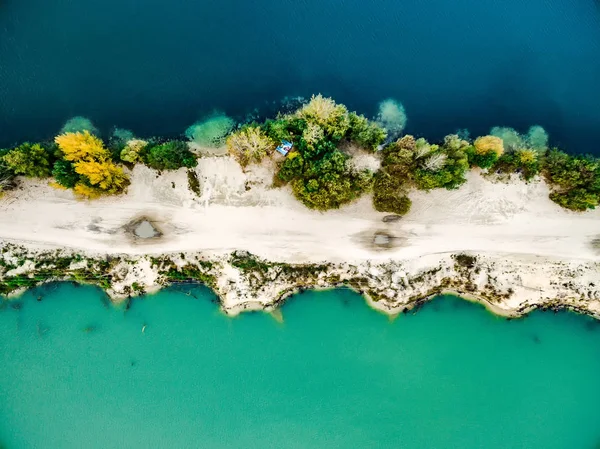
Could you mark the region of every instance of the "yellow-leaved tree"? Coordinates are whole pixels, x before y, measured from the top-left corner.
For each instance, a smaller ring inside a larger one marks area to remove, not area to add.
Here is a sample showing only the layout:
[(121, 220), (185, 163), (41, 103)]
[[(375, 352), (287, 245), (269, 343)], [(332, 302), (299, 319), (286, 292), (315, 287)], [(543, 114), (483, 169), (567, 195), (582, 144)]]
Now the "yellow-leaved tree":
[(488, 154), (492, 152), (496, 153), (497, 157), (501, 156), (504, 152), (503, 140), (501, 138), (494, 136), (489, 135), (485, 136), (479, 137), (475, 140), (474, 145), (476, 152), (480, 155), (484, 155)]
[(89, 198), (94, 198), (104, 194), (114, 194), (122, 192), (129, 182), (127, 177), (122, 168), (116, 165), (111, 159), (110, 152), (103, 145), (103, 141), (86, 131), (81, 132), (67, 133), (55, 137), (55, 141), (58, 145), (65, 160), (71, 162), (75, 172), (80, 175), (80, 179), (73, 188), (76, 194)]
[(65, 160), (73, 162), (79, 161), (85, 158), (89, 158), (97, 160), (105, 160), (110, 158), (110, 153), (104, 148), (102, 140), (92, 135), (87, 130), (82, 132), (70, 132), (57, 136), (55, 140), (64, 156)]

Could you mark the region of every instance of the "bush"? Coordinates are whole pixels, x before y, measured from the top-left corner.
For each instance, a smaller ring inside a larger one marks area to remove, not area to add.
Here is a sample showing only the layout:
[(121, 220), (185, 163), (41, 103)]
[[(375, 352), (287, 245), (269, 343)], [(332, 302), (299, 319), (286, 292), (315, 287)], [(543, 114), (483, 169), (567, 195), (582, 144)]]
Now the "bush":
[(568, 209), (576, 211), (584, 211), (588, 209), (594, 209), (599, 204), (599, 198), (597, 194), (588, 191), (582, 188), (578, 188), (564, 192), (552, 192), (550, 195), (550, 199), (561, 206)]
[(563, 152), (556, 150), (552, 150), (547, 155), (544, 161), (543, 168), (544, 176), (549, 183), (557, 186), (563, 189), (582, 188), (590, 189), (596, 192), (600, 192), (600, 168), (598, 162), (591, 157), (571, 156)]
[(16, 185), (14, 178), (14, 172), (7, 167), (5, 163), (0, 160), (0, 196), (2, 196), (3, 192), (9, 190), (13, 189)]
[(79, 180), (79, 175), (75, 171), (75, 169), (72, 163), (68, 161), (60, 159), (56, 161), (53, 167), (52, 175), (57, 183), (61, 186), (67, 188), (74, 188)]
[(498, 153), (492, 150), (486, 153), (479, 153), (475, 147), (469, 147), (466, 152), (470, 166), (474, 166), (486, 169), (491, 167), (498, 161), (499, 157)]
[(302, 175), (304, 167), (304, 159), (299, 152), (295, 151), (288, 155), (281, 165), (277, 175), (281, 181), (288, 182), (295, 178), (299, 177)]
[(348, 134), (348, 140), (355, 142), (362, 147), (375, 152), (381, 144), (385, 141), (387, 134), (385, 130), (376, 123), (370, 121), (363, 116), (355, 113), (350, 113), (349, 118), (350, 126)]
[(228, 149), (231, 155), (244, 167), (253, 162), (259, 163), (267, 154), (275, 148), (275, 143), (260, 127), (254, 126), (246, 126), (230, 135), (227, 140)]
[(600, 163), (596, 159), (586, 156), (572, 156), (557, 150), (553, 150), (548, 153), (543, 161), (542, 172), (546, 180), (554, 190), (550, 196), (551, 200), (564, 207), (572, 210), (581, 211), (595, 208), (598, 204), (600, 193)]
[(466, 181), (465, 173), (469, 165), (466, 151), (469, 147), (469, 143), (454, 135), (447, 136), (442, 145), (429, 144), (426, 140), (421, 138), (415, 140), (413, 136), (407, 135), (384, 148), (383, 153), (382, 168), (375, 178), (373, 202), (376, 210), (399, 213), (411, 206), (408, 198), (404, 199), (408, 190), (412, 187), (423, 190), (430, 190), (436, 188), (454, 189)]
[(134, 163), (138, 162), (142, 160), (142, 155), (144, 150), (148, 144), (146, 141), (138, 139), (132, 139), (126, 143), (125, 147), (121, 151), (119, 157), (122, 161), (130, 163)]
[(375, 209), (380, 212), (386, 212), (393, 213), (399, 215), (404, 215), (409, 212), (412, 205), (411, 200), (406, 196), (396, 196), (392, 195), (386, 196), (387, 195), (376, 194), (373, 198), (373, 204)]
[(474, 143), (475, 151), (477, 154), (482, 155), (492, 152), (496, 153), (497, 157), (501, 156), (504, 152), (503, 141), (500, 137), (488, 135), (477, 138)]
[(520, 150), (514, 153), (504, 153), (495, 163), (490, 171), (501, 174), (519, 174), (526, 180), (530, 180), (538, 174), (540, 170), (540, 165), (538, 159), (537, 154), (531, 150)]
[(296, 112), (296, 117), (306, 120), (309, 123), (315, 124), (321, 127), (328, 138), (337, 142), (344, 138), (350, 126), (350, 120), (348, 112), (345, 106), (336, 104), (334, 100), (323, 96), (319, 94), (311, 96), (311, 100)]
[(322, 158), (308, 164), (301, 176), (292, 181), (292, 188), (295, 196), (309, 208), (323, 210), (338, 208), (342, 205), (354, 200), (370, 188), (372, 180), (372, 174), (367, 171), (356, 173), (350, 171), (346, 163), (348, 156), (336, 150)]
[(188, 148), (186, 142), (176, 141), (170, 141), (165, 143), (153, 146), (145, 150), (144, 161), (149, 167), (159, 170), (174, 170), (183, 167), (191, 168), (197, 166), (197, 161), (195, 156)]
[(6, 153), (2, 158), (2, 160), (8, 168), (18, 175), (23, 175), (27, 177), (40, 178), (50, 177), (53, 155), (39, 144), (25, 143)]
[(262, 130), (274, 143), (283, 140), (294, 141), (296, 137), (302, 136), (308, 125), (305, 119), (298, 118), (291, 116), (285, 116), (287, 117), (275, 120), (267, 120), (261, 127)]

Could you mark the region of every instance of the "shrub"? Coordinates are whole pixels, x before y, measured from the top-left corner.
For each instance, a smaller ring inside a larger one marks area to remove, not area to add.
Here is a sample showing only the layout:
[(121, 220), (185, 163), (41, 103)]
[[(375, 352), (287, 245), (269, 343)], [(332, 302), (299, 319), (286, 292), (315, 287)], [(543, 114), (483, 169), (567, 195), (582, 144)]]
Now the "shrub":
[(494, 136), (489, 135), (476, 138), (474, 143), (475, 153), (479, 155), (484, 155), (492, 152), (496, 153), (497, 157), (501, 156), (504, 151), (503, 142), (501, 138)]
[(564, 192), (552, 192), (550, 195), (550, 199), (561, 206), (568, 209), (576, 211), (584, 211), (588, 209), (594, 209), (599, 203), (599, 199), (598, 194), (589, 192), (589, 191), (583, 188), (577, 188), (572, 190)]
[(177, 141), (170, 141), (165, 143), (150, 147), (145, 152), (145, 163), (150, 167), (159, 170), (174, 170), (183, 167), (191, 168), (196, 166), (197, 162), (196, 158), (190, 150), (185, 142)]
[(355, 173), (349, 170), (346, 163), (348, 156), (336, 150), (322, 158), (309, 164), (300, 177), (292, 180), (292, 188), (295, 196), (309, 208), (324, 210), (336, 208), (357, 198), (363, 193), (370, 188), (372, 180), (372, 174), (367, 171)]
[(275, 148), (275, 143), (260, 127), (254, 126), (247, 126), (231, 134), (227, 140), (227, 144), (230, 154), (244, 167), (253, 162), (259, 162), (271, 151)]
[(2, 196), (3, 192), (9, 190), (13, 189), (16, 185), (14, 178), (14, 172), (7, 167), (5, 163), (0, 160), (0, 196)]
[(350, 128), (348, 134), (348, 140), (355, 142), (362, 147), (375, 152), (381, 144), (385, 141), (387, 134), (385, 130), (375, 122), (371, 122), (363, 116), (355, 113), (350, 113), (349, 116)]
[(295, 141), (296, 137), (303, 136), (304, 131), (309, 124), (303, 119), (291, 116), (287, 116), (276, 120), (267, 120), (261, 127), (262, 131), (274, 142), (279, 142), (282, 140)]
[(304, 159), (300, 153), (296, 151), (290, 153), (281, 165), (277, 175), (279, 179), (285, 182), (288, 182), (295, 178), (299, 177), (302, 175), (304, 167)]
[(540, 166), (537, 153), (531, 150), (519, 150), (514, 153), (504, 153), (495, 163), (491, 171), (502, 174), (519, 174), (524, 180), (530, 180), (538, 174), (540, 170)]
[(542, 172), (545, 178), (554, 190), (550, 196), (551, 200), (564, 207), (572, 210), (581, 211), (595, 208), (598, 204), (600, 192), (600, 163), (595, 158), (584, 156), (572, 156), (557, 150), (553, 150), (548, 153), (543, 161)]
[(336, 141), (341, 140), (346, 134), (350, 126), (350, 121), (348, 112), (345, 106), (336, 104), (334, 100), (323, 96), (320, 94), (311, 96), (311, 100), (296, 112), (296, 117), (304, 119), (309, 123), (317, 124), (322, 128), (328, 137)]
[(308, 145), (313, 145), (320, 141), (324, 139), (324, 131), (318, 124), (308, 123), (301, 136)]
[(498, 153), (494, 151), (490, 151), (486, 153), (479, 153), (475, 147), (470, 147), (465, 151), (468, 157), (469, 165), (479, 167), (485, 169), (492, 167), (499, 159)]
[(373, 206), (377, 211), (395, 213), (400, 215), (404, 215), (410, 210), (411, 204), (410, 200), (406, 195), (407, 187), (406, 189), (405, 180), (398, 176), (390, 176), (387, 172), (380, 170), (375, 176), (373, 188)]
[(24, 143), (18, 147), (6, 153), (2, 158), (2, 160), (10, 170), (19, 175), (23, 175), (29, 177), (44, 178), (50, 176), (51, 170), (52, 155), (44, 148), (39, 144)]
[(132, 139), (127, 142), (125, 146), (121, 151), (119, 156), (121, 160), (126, 162), (133, 163), (138, 162), (142, 160), (142, 152), (146, 147), (148, 143), (146, 141), (138, 139)]
[(404, 215), (409, 212), (412, 205), (412, 201), (406, 196), (397, 196), (391, 195), (387, 196), (379, 194), (373, 196), (373, 204), (375, 209), (380, 212), (386, 212), (393, 213), (399, 215)]
[[(387, 193), (376, 193), (380, 190), (377, 185), (387, 186), (391, 182), (382, 177), (376, 180), (374, 201), (383, 204), (387, 200), (382, 198), (393, 198), (405, 195), (405, 191), (410, 187), (426, 190), (441, 188), (451, 189), (456, 188), (466, 181), (464, 174), (469, 167), (466, 150), (470, 144), (455, 135), (447, 136), (441, 146), (429, 143), (423, 138), (415, 140), (413, 136), (407, 135), (384, 148), (382, 166), (387, 176), (397, 179), (397, 183), (402, 185), (403, 192), (391, 190)], [(384, 190), (389, 190), (388, 186)]]
[(52, 172), (52, 175), (57, 183), (61, 186), (67, 188), (74, 188), (76, 184), (79, 180), (79, 175), (75, 172), (75, 168), (71, 162), (64, 160), (60, 159), (55, 162)]

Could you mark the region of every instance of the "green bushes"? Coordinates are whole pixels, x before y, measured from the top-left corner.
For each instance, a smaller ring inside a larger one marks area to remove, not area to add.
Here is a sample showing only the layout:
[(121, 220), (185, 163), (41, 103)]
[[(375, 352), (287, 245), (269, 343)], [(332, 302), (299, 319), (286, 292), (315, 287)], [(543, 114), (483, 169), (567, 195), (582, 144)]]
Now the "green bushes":
[(177, 141), (170, 141), (168, 142), (148, 147), (144, 150), (143, 161), (150, 167), (159, 170), (174, 170), (183, 167), (190, 168), (196, 166), (197, 162), (196, 158), (190, 150), (185, 142)]
[(527, 182), (540, 173), (540, 164), (538, 154), (531, 150), (520, 150), (513, 153), (505, 153), (497, 160), (489, 172), (500, 174), (520, 174)]
[(17, 175), (23, 175), (27, 177), (38, 178), (50, 177), (52, 164), (55, 159), (52, 152), (38, 144), (25, 143), (7, 152), (2, 156), (2, 160), (5, 164), (7, 168)]
[(275, 146), (275, 141), (270, 138), (261, 127), (253, 126), (246, 126), (231, 134), (226, 141), (229, 152), (238, 162), (243, 168), (252, 162), (258, 163), (266, 156), (269, 151), (274, 150)]
[(348, 135), (348, 139), (353, 142), (356, 142), (359, 146), (372, 151), (376, 151), (380, 145), (384, 142), (387, 135), (384, 129), (374, 122), (368, 120), (362, 115), (358, 115), (355, 113), (350, 113), (349, 116), (350, 126)]
[(68, 189), (74, 188), (78, 181), (79, 181), (80, 177), (75, 171), (74, 165), (70, 162), (62, 159), (60, 159), (55, 162), (52, 172), (52, 176), (54, 177), (56, 183), (61, 186)]
[(373, 205), (376, 210), (380, 212), (388, 212), (400, 215), (405, 215), (410, 209), (412, 202), (406, 195), (407, 191), (404, 181), (401, 177), (392, 176), (381, 169), (375, 176), (373, 192)]
[(382, 212), (391, 212), (403, 215), (410, 209), (411, 203), (406, 194), (412, 187), (422, 190), (429, 190), (437, 188), (455, 189), (466, 181), (465, 173), (469, 166), (467, 152), (470, 147), (469, 143), (454, 135), (447, 136), (441, 145), (430, 144), (423, 138), (415, 140), (413, 136), (407, 135), (383, 149), (382, 167), (375, 177), (373, 203), (375, 209)]
[(356, 173), (348, 169), (346, 162), (349, 157), (336, 149), (320, 159), (305, 164), (304, 171), (292, 181), (292, 188), (295, 196), (309, 208), (324, 210), (336, 208), (357, 198), (371, 187), (372, 175), (368, 170)]
[(587, 156), (572, 156), (555, 149), (548, 152), (543, 162), (542, 169), (542, 174), (553, 189), (550, 199), (565, 208), (577, 211), (582, 211), (595, 208), (599, 204), (600, 198), (600, 165), (597, 159)]
[(275, 142), (286, 140), (294, 142), (294, 150), (280, 163), (276, 179), (277, 184), (290, 182), (295, 196), (308, 207), (319, 210), (325, 210), (338, 207), (354, 200), (372, 187), (373, 174), (368, 170), (355, 170), (349, 165), (350, 156), (337, 149), (342, 140), (350, 142), (370, 151), (374, 150), (385, 140), (385, 131), (362, 116), (348, 112), (345, 106), (336, 104), (333, 100), (320, 96), (313, 96), (309, 103), (305, 105), (294, 114), (266, 122), (261, 128), (267, 137)]

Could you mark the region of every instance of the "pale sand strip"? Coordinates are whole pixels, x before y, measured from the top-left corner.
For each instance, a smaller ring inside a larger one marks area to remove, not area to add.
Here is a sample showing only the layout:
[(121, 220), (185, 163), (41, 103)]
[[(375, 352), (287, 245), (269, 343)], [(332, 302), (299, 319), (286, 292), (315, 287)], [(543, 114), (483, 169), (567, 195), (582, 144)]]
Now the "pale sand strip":
[[(468, 251), (509, 265), (512, 257), (518, 263), (533, 255), (537, 269), (536, 296), (547, 287), (550, 295), (550, 284), (564, 281), (550, 278), (551, 272), (543, 269), (546, 258), (550, 264), (559, 261), (599, 262), (600, 256), (592, 241), (600, 236), (600, 211), (576, 213), (563, 210), (549, 200), (547, 186), (540, 181), (530, 183), (514, 180), (508, 184), (490, 182), (475, 172), (470, 173), (466, 184), (456, 191), (412, 192), (413, 210), (397, 223), (382, 223), (383, 214), (372, 210), (369, 196), (339, 210), (322, 213), (308, 210), (294, 199), (288, 189), (271, 189), (272, 169), (266, 166), (253, 166), (245, 173), (228, 157), (207, 157), (200, 160), (197, 170), (203, 192), (201, 198), (188, 190), (185, 169), (157, 176), (155, 171), (137, 165), (132, 174), (132, 183), (126, 195), (90, 201), (76, 200), (70, 191), (56, 190), (41, 181), (24, 181), (22, 189), (6, 194), (0, 201), (0, 239), (26, 245), (31, 248), (71, 248), (87, 254), (127, 254), (132, 255), (199, 252), (212, 257), (221, 257), (235, 250), (245, 250), (265, 259), (291, 263), (326, 262), (356, 264), (426, 260), (430, 256)], [(143, 215), (153, 219), (165, 237), (145, 242), (135, 241), (122, 229), (126, 224)], [(383, 250), (372, 245), (374, 234), (382, 232), (393, 237), (393, 248)], [(600, 274), (589, 272), (590, 282), (600, 286)], [(514, 298), (515, 303), (524, 303), (532, 298)], [(414, 263), (416, 272), (424, 267)], [(518, 295), (527, 295), (525, 289)]]

